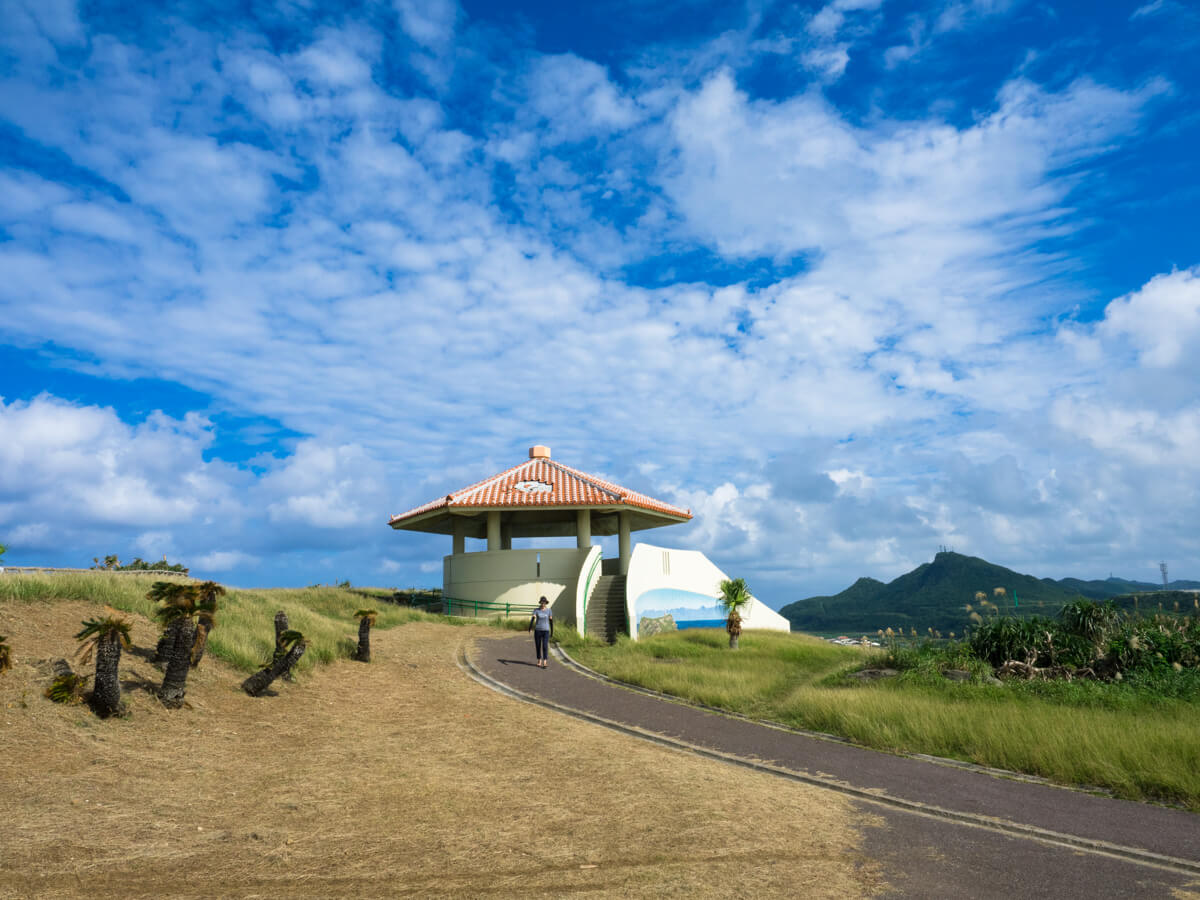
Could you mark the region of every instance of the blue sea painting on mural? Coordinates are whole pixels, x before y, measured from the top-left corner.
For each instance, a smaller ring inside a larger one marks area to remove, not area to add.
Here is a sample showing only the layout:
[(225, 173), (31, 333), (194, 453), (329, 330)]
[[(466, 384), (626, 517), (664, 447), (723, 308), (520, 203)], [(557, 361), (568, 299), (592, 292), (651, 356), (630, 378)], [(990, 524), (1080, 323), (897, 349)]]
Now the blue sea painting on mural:
[(726, 619), (696, 619), (692, 620), (677, 620), (677, 627), (679, 630), (700, 628), (724, 628), (726, 623)]
[(634, 611), (637, 618), (659, 618), (669, 614), (673, 617), (679, 628), (688, 627), (712, 627), (709, 625), (684, 625), (685, 622), (710, 622), (716, 620), (723, 624), (724, 617), (715, 596), (674, 588), (658, 588), (640, 593), (634, 605)]

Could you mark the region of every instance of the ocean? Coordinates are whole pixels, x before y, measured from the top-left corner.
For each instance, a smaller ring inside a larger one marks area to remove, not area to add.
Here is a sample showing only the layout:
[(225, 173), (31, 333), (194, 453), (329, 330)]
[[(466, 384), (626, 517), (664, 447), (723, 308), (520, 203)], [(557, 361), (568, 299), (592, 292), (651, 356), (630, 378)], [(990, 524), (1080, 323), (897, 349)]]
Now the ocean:
[(676, 622), (677, 628), (680, 630), (698, 628), (724, 628), (726, 621), (725, 619), (698, 619), (696, 620), (680, 620)]

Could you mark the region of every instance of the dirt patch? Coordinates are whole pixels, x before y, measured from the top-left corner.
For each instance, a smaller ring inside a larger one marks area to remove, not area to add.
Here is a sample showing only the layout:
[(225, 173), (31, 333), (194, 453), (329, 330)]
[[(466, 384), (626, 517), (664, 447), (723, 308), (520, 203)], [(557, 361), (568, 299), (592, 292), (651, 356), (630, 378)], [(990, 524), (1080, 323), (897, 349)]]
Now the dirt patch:
[(101, 722), (84, 707), (62, 707), (43, 699), (45, 661), (72, 653), (78, 623), (98, 607), (67, 604), (0, 606), (0, 634), (10, 635), (15, 668), (0, 676), (0, 896), (77, 896), (92, 894), (253, 897), (367, 895), (469, 896), (523, 894), (842, 897), (871, 895), (881, 886), (877, 871), (859, 852), (862, 816), (838, 795), (671, 751), (501, 697), (466, 678), (455, 665), (455, 650), (465, 637), (494, 632), (422, 623), (374, 633), (371, 665), (343, 660), (278, 689), (278, 696), (250, 699), (237, 688), (245, 675), (208, 658), (189, 680), (188, 709), (162, 709), (149, 690), (163, 677), (145, 658), (157, 635), (152, 623), (133, 616), (136, 653), (123, 655), (121, 670), (131, 715)]

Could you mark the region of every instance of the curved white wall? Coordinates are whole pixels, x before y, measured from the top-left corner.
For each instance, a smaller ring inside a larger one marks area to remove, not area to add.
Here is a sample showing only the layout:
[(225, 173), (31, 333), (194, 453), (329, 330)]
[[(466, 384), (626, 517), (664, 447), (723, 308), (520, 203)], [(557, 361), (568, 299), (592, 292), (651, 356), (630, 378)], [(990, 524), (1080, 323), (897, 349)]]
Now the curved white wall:
[(590, 549), (580, 568), (577, 578), (575, 608), (575, 624), (579, 633), (583, 636), (587, 604), (602, 573), (602, 546), (594, 545)]
[[(658, 614), (670, 612), (676, 620), (710, 621), (724, 618), (717, 604), (720, 582), (729, 578), (701, 552), (670, 549), (639, 543), (632, 552), (626, 584), (626, 601), (632, 639), (637, 639), (640, 620), (647, 612)], [(742, 610), (743, 628), (790, 631), (789, 621), (754, 597)]]

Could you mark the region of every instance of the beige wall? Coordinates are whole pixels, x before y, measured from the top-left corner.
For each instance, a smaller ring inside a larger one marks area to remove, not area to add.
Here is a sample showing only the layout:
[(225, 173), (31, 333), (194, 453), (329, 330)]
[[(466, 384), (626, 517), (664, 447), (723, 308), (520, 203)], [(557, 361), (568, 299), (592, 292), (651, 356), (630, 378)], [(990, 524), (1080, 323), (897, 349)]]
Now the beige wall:
[[(519, 604), (535, 606), (542, 595), (550, 600), (557, 627), (576, 627), (577, 584), (582, 566), (594, 548), (580, 549), (500, 550), (449, 555), (443, 558), (443, 590), (446, 597), (461, 600)], [(539, 576), (538, 567), (539, 554), (541, 562)]]

